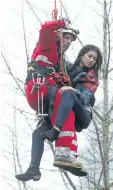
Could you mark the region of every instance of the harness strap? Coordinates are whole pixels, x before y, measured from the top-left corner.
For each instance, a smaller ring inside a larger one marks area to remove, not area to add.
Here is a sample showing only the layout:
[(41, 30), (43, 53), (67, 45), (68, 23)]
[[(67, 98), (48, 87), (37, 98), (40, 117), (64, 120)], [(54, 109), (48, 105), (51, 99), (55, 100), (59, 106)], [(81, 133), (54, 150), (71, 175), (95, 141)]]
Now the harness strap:
[(57, 90), (58, 86), (59, 88), (66, 85), (70, 85), (71, 84), (70, 79), (64, 72), (58, 72), (60, 73), (55, 72), (55, 71), (54, 67), (52, 67), (42, 66), (38, 64), (35, 62), (31, 62), (28, 67), (28, 74), (26, 82), (26, 85), (31, 79), (32, 81), (32, 75), (35, 80), (37, 78), (37, 74), (38, 74), (43, 77), (50, 76), (55, 80), (56, 84), (57, 85), (50, 86), (49, 82), (48, 82), (45, 77), (44, 84), (45, 82), (46, 86), (48, 89), (49, 103), (49, 116), (51, 116), (53, 112), (54, 106), (54, 102), (56, 95)]
[[(38, 64), (34, 61), (33, 60), (30, 64), (29, 62), (28, 68), (28, 72), (26, 81), (26, 85), (31, 79), (32, 81), (32, 74), (34, 73), (39, 73), (40, 74), (44, 77), (48, 76), (52, 76), (53, 78), (56, 82), (57, 86), (61, 87), (66, 85), (70, 85), (71, 84), (70, 77), (69, 77), (63, 72), (56, 72), (56, 70), (57, 68), (51, 66), (47, 67), (48, 66), (42, 66)], [(37, 74), (36, 75), (34, 74), (34, 78), (36, 79), (37, 78)]]
[[(33, 79), (32, 78), (33, 73), (37, 73), (38, 73), (43, 76), (45, 77), (46, 76), (51, 76), (54, 71), (55, 73), (55, 71), (54, 67), (52, 67), (42, 66), (38, 64), (34, 61), (31, 61), (28, 66), (27, 76), (26, 81), (26, 83), (27, 85), (29, 81)], [(37, 74), (36, 75), (34, 74), (34, 79), (38, 78), (37, 77)]]

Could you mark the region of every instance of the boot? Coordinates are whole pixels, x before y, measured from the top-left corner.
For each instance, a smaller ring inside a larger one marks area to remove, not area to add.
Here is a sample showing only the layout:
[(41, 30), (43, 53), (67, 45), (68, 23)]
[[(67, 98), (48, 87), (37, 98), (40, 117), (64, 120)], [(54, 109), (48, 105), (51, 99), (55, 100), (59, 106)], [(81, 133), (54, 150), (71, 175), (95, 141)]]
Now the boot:
[(54, 127), (53, 129), (52, 127), (52, 129), (45, 132), (42, 132), (41, 134), (42, 138), (49, 140), (50, 142), (54, 142), (52, 141), (57, 140), (58, 136), (59, 136), (60, 130)]
[(23, 174), (19, 174), (15, 176), (18, 180), (23, 181), (27, 181), (33, 179), (33, 181), (37, 181), (40, 180), (41, 176), (41, 174), (39, 170), (40, 169), (35, 166), (29, 166), (29, 167), (25, 173)]
[(82, 176), (86, 176), (87, 174), (87, 172), (85, 168), (83, 167), (81, 162), (77, 162), (76, 160), (72, 160), (69, 156), (59, 156), (61, 155), (57, 156), (59, 155), (55, 156), (55, 159), (53, 165), (56, 167), (58, 167), (67, 171), (68, 171), (74, 175), (82, 177)]

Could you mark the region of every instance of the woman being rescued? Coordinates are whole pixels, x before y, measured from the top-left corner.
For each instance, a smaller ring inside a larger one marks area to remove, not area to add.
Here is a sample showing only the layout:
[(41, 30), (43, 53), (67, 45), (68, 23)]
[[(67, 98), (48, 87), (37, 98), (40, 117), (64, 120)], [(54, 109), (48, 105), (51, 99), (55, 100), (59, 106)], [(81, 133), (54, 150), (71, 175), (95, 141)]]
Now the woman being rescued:
[[(70, 76), (72, 82), (72, 86), (65, 86), (61, 88), (56, 97), (54, 107), (54, 111), (53, 115), (51, 119), (53, 126), (51, 130), (41, 133), (41, 135), (44, 139), (48, 139), (51, 143), (56, 139), (56, 144), (54, 162), (54, 166), (62, 168), (78, 176), (87, 174), (87, 172), (82, 172), (84, 169), (81, 163), (77, 162), (77, 146), (78, 148), (77, 142), (76, 131), (79, 132), (88, 127), (91, 121), (92, 117), (92, 108), (95, 101), (94, 94), (98, 86), (98, 80), (99, 72), (101, 65), (102, 61), (102, 57), (99, 48), (93, 45), (85, 45), (80, 51), (75, 62), (71, 67), (67, 67), (69, 76)], [(73, 125), (75, 121), (75, 126)]]

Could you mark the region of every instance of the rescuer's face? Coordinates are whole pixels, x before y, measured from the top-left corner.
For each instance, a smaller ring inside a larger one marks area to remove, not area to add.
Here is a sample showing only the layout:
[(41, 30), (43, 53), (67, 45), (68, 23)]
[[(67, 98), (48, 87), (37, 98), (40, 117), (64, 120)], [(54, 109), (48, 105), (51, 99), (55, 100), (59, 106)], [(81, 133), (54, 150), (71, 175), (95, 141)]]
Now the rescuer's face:
[(63, 38), (63, 52), (64, 52), (70, 47), (72, 40), (73, 40), (72, 35), (68, 34), (65, 34)]

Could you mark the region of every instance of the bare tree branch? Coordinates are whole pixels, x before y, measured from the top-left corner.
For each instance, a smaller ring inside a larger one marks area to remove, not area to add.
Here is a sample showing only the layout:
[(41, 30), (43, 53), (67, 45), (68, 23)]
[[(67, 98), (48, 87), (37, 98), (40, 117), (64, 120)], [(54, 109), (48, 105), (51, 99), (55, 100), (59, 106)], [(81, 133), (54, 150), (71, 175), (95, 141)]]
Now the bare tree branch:
[(8, 62), (5, 57), (2, 51), (1, 50), (1, 54), (4, 61), (8, 69), (10, 74), (19, 88), (24, 96), (25, 96), (25, 93), (17, 81), (11, 70), (11, 68), (9, 66)]
[(102, 18), (104, 17), (100, 14), (89, 5), (88, 4), (85, 0), (83, 1), (86, 5), (87, 3), (87, 5), (91, 10), (92, 8), (92, 11), (96, 13), (96, 14)]
[(35, 16), (35, 17), (38, 21), (38, 23), (39, 21), (41, 25), (42, 24), (41, 20), (39, 18), (36, 14), (34, 10), (28, 0), (26, 0), (27, 5), (28, 4), (32, 11)]
[(98, 117), (102, 122), (103, 120), (102, 114), (101, 116), (95, 107), (93, 109), (94, 112)]
[(110, 11), (111, 13), (112, 3), (113, 3), (112, 0), (110, 2), (110, 4), (107, 16), (109, 19)]
[(25, 27), (24, 17), (23, 10), (23, 3), (21, 3), (21, 8), (22, 12), (21, 10), (22, 14), (22, 21), (23, 29), (24, 41), (26, 54), (27, 61), (27, 65), (29, 62), (29, 58), (27, 46), (26, 36)]
[(112, 67), (109, 71), (108, 69), (108, 73), (112, 72), (113, 70), (113, 69)]
[[(110, 65), (110, 61), (111, 47), (111, 38), (110, 31), (109, 18), (108, 16), (109, 14), (107, 16), (107, 24), (108, 28), (107, 26), (108, 34), (108, 54), (107, 67), (107, 72), (108, 74), (109, 63)], [(111, 8), (110, 7), (110, 9), (111, 9)], [(109, 9), (109, 11), (110, 11), (110, 10)]]
[[(16, 162), (15, 153), (16, 152), (17, 161), (20, 169), (21, 174), (22, 172), (22, 167), (20, 163), (20, 161), (18, 149), (17, 135), (15, 134), (17, 134), (16, 127), (16, 99), (15, 97), (15, 102), (14, 117), (14, 129), (13, 127), (14, 135), (12, 137), (13, 151), (14, 166), (15, 170), (15, 174), (17, 174)], [(27, 190), (27, 188), (25, 182), (23, 182), (23, 186), (25, 190)], [(21, 190), (20, 182), (19, 180), (18, 183)]]

